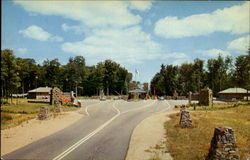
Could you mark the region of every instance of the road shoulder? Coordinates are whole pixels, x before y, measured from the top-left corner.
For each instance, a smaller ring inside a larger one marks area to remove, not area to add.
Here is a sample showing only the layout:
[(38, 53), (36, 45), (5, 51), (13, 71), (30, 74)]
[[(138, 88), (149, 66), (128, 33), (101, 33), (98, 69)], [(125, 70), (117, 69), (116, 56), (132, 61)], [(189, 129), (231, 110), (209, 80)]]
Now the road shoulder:
[(66, 112), (56, 117), (51, 117), (51, 118), (47, 120), (43, 120), (33, 119), (21, 124), (21, 125), (14, 127), (9, 129), (1, 130), (1, 155), (4, 155), (27, 145), (38, 140), (48, 136), (67, 127), (82, 118), (84, 115), (78, 113), (74, 111), (72, 112)]
[(169, 153), (166, 152), (161, 149), (161, 145), (164, 145), (163, 142), (166, 141), (166, 137), (165, 133), (164, 124), (165, 121), (169, 120), (168, 115), (175, 112), (175, 111), (171, 111), (173, 112), (155, 114), (145, 119), (139, 124), (137, 126), (134, 130), (132, 134), (126, 158), (126, 160), (135, 160), (133, 159), (140, 160), (155, 159), (157, 155), (158, 159), (172, 160), (172, 158)]

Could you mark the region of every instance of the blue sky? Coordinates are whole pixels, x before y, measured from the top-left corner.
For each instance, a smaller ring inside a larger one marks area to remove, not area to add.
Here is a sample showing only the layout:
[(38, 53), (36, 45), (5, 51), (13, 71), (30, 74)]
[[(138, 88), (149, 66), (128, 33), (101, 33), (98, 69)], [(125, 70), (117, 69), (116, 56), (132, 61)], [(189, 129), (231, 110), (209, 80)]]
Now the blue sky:
[(149, 82), (157, 71), (158, 72), (161, 64), (170, 64), (179, 65), (183, 63), (191, 62), (196, 58), (205, 59), (216, 58), (219, 53), (223, 56), (228, 56), (235, 57), (242, 54), (246, 54), (247, 47), (249, 47), (250, 17), (249, 13), (250, 9), (250, 3), (241, 1), (171, 1), (79, 1), (38, 1), (4, 0), (2, 4), (2, 49), (13, 49), (16, 56), (26, 58), (34, 58), (38, 63), (42, 63), (46, 58), (51, 59), (58, 58), (61, 64), (66, 64), (70, 57), (80, 55), (85, 57), (87, 65), (94, 65), (98, 62), (111, 59), (119, 63), (134, 74), (136, 68), (139, 72), (139, 76), (133, 78), (142, 82)]

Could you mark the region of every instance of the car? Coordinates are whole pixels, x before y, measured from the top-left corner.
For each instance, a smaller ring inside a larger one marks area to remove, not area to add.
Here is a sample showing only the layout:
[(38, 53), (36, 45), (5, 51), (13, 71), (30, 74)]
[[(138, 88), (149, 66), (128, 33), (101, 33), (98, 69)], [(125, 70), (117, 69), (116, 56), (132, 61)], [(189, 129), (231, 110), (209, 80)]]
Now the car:
[(160, 95), (159, 100), (165, 100), (165, 99), (162, 95), (161, 97)]

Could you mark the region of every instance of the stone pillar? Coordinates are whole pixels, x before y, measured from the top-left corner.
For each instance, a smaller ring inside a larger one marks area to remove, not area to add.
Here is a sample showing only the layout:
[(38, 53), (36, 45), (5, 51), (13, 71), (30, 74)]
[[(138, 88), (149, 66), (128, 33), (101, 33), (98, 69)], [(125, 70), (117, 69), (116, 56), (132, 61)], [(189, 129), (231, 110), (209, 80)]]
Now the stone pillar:
[(180, 120), (179, 124), (181, 128), (185, 128), (192, 127), (192, 121), (190, 115), (191, 114), (187, 111), (183, 110), (181, 112)]
[(51, 105), (54, 105), (54, 111), (55, 113), (59, 113), (62, 112), (61, 104), (62, 102), (62, 91), (58, 88), (56, 87), (52, 89), (51, 92)]
[(210, 106), (212, 105), (213, 96), (212, 94), (212, 90), (208, 88), (204, 88), (203, 90), (202, 88), (199, 94), (199, 105)]
[(48, 107), (46, 106), (42, 106), (41, 108), (40, 106), (40, 111), (38, 115), (38, 119), (40, 120), (44, 120), (48, 118), (49, 118), (49, 116)]
[(228, 127), (216, 127), (214, 131), (214, 135), (211, 141), (211, 145), (209, 151), (209, 153), (206, 159), (207, 160), (238, 160), (240, 159), (238, 151), (236, 144), (236, 141), (234, 136), (234, 132), (232, 128)]
[(61, 113), (62, 112), (61, 103), (57, 101), (56, 103), (55, 101), (54, 108), (54, 112), (57, 113)]

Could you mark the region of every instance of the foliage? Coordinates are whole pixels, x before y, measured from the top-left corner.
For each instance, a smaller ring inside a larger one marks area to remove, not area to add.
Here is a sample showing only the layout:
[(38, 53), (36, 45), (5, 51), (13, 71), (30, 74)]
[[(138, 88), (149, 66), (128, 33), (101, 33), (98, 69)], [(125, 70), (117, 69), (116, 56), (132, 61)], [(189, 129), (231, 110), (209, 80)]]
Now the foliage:
[(230, 63), (231, 65), (232, 59), (228, 57), (227, 57), (224, 59), (219, 55), (217, 59), (209, 59), (208, 61), (208, 65), (207, 82), (210, 88), (216, 93), (220, 91), (229, 87), (234, 87), (229, 85), (231, 84), (229, 83), (228, 83), (230, 79), (230, 74), (228, 74)]
[(26, 58), (16, 58), (14, 55), (12, 50), (4, 49), (6, 50), (1, 50), (1, 57), (2, 55), (1, 64), (1, 97), (5, 97), (6, 101), (13, 93), (26, 93), (30, 90), (39, 87), (58, 87), (65, 92), (73, 91), (82, 96), (85, 95), (90, 96), (94, 95), (98, 95), (100, 90), (103, 89), (106, 94), (116, 95), (117, 93), (122, 94), (127, 94), (128, 90), (128, 84), (132, 78), (132, 74), (128, 72), (126, 68), (119, 66), (121, 65), (111, 60), (107, 60), (103, 62), (99, 62), (96, 66), (86, 66), (84, 57), (80, 56), (70, 57), (68, 63), (62, 66), (58, 59), (51, 59), (53, 60), (46, 59), (42, 65), (36, 64), (36, 61), (34, 59)]
[(0, 97), (4, 97), (9, 98), (12, 93), (16, 92), (17, 89), (20, 85), (20, 78), (18, 74), (19, 67), (17, 64), (16, 59), (14, 55), (12, 50), (1, 50), (1, 94), (2, 96)]
[(151, 82), (151, 94), (156, 89), (156, 94), (160, 96), (165, 95), (171, 96), (176, 91), (180, 95), (187, 96), (189, 91), (195, 93), (199, 92), (202, 88), (207, 87), (211, 88), (216, 96), (219, 91), (232, 87), (241, 87), (250, 90), (250, 53), (247, 55), (242, 55), (237, 57), (235, 63), (235, 69), (232, 63), (233, 59), (229, 57), (224, 58), (220, 55), (215, 59), (207, 59), (207, 69), (204, 65), (204, 61), (199, 59), (195, 59), (193, 63), (185, 63), (179, 66), (167, 65), (162, 64), (161, 67), (160, 72), (156, 73)]
[(250, 89), (250, 47), (249, 50), (248, 55), (242, 55), (236, 58), (236, 62), (235, 65), (236, 67), (234, 75), (236, 77), (234, 78), (236, 85), (242, 87), (246, 87), (249, 91)]

